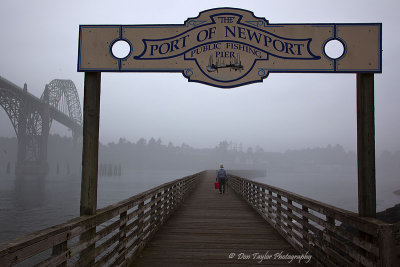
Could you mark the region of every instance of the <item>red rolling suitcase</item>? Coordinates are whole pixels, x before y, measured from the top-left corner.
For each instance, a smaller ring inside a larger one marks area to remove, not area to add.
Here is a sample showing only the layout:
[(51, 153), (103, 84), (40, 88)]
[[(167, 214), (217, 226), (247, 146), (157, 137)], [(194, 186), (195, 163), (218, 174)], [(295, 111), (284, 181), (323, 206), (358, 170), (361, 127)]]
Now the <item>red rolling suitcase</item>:
[(219, 189), (219, 182), (216, 182), (214, 183), (215, 189)]

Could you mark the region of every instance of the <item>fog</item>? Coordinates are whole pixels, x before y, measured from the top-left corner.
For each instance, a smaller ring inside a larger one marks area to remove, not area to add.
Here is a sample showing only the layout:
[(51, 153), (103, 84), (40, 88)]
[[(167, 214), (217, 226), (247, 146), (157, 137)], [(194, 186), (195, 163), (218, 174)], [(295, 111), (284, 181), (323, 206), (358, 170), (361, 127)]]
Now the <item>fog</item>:
[[(99, 143), (99, 191), (107, 193), (99, 195), (100, 206), (118, 201), (169, 180), (176, 179), (185, 175), (209, 169), (216, 169), (223, 163), (229, 174), (235, 174), (285, 189), (310, 198), (342, 208), (357, 212), (357, 157), (355, 152), (347, 150), (339, 144), (279, 152), (268, 152), (259, 146), (249, 147), (223, 140), (211, 148), (197, 148), (188, 144), (176, 145), (169, 141), (155, 138), (141, 138), (135, 141), (121, 138), (117, 142)], [(81, 143), (75, 141), (70, 137), (51, 135), (49, 139), (48, 155), (49, 173), (43, 181), (42, 192), (56, 183), (66, 183), (65, 188), (59, 188), (57, 194), (66, 194), (70, 191), (76, 191), (77, 197), (73, 201), (73, 210), (78, 211), (81, 164)], [(400, 186), (399, 182), (400, 164), (400, 151), (392, 152), (386, 151), (376, 156), (377, 211), (381, 211), (400, 202)], [(17, 195), (13, 197), (27, 197), (19, 195), (19, 187), (23, 188), (35, 179), (29, 178), (13, 178), (17, 147), (17, 138), (0, 138), (1, 157), (0, 174), (3, 193)], [(7, 191), (7, 181), (14, 184), (14, 191)], [(34, 195), (36, 191), (29, 189), (29, 195)]]
[[(264, 177), (249, 177), (346, 209), (357, 211), (357, 169), (356, 74), (271, 74), (263, 82), (230, 89), (221, 89), (196, 83), (190, 83), (179, 73), (102, 73), (101, 93), (99, 165), (100, 170), (99, 197), (100, 207), (107, 205), (158, 184), (197, 171), (217, 168), (222, 162), (228, 170), (254, 170), (267, 171)], [(400, 119), (400, 95), (397, 66), (400, 39), (398, 35), (398, 12), (400, 5), (398, 1), (343, 1), (272, 1), (153, 1), (149, 4), (145, 1), (29, 1), (2, 0), (0, 4), (0, 20), (2, 36), (0, 44), (0, 75), (21, 87), (26, 83), (31, 94), (40, 97), (46, 85), (54, 79), (70, 79), (76, 84), (82, 107), (84, 74), (77, 72), (78, 32), (79, 24), (182, 24), (187, 18), (196, 17), (202, 10), (226, 6), (235, 7), (253, 11), (256, 17), (264, 17), (271, 23), (383, 23), (383, 74), (375, 74), (375, 111), (377, 183), (377, 210), (383, 210), (400, 202), (400, 197), (392, 192), (400, 189)], [(49, 175), (35, 188), (30, 187), (29, 179), (16, 180), (13, 175), (17, 154), (17, 142), (14, 129), (4, 109), (0, 108), (0, 194), (4, 212), (16, 208), (16, 222), (32, 220), (33, 226), (18, 226), (7, 213), (6, 223), (0, 223), (5, 239), (22, 233), (8, 227), (21, 227), (25, 233), (58, 223), (79, 214), (79, 199), (81, 164), (81, 143), (72, 141), (72, 132), (57, 122), (51, 125), (48, 150)], [(29, 214), (49, 205), (48, 201), (54, 201), (53, 205), (67, 205), (63, 214), (50, 215), (56, 219), (35, 225)], [(62, 197), (68, 198), (62, 204)]]
[[(267, 151), (283, 152), (289, 149), (298, 149), (339, 144), (349, 150), (356, 150), (356, 87), (355, 74), (272, 74), (261, 83), (224, 90), (196, 83), (189, 83), (181, 74), (129, 73), (102, 73), (100, 140), (105, 143), (117, 142), (120, 137), (135, 141), (142, 137), (168, 140), (178, 145), (186, 143), (199, 148), (211, 148), (223, 139), (246, 146), (260, 146)], [(3, 40), (0, 44), (0, 75), (22, 87), (24, 83), (28, 83), (28, 91), (37, 96), (41, 95), (46, 84), (56, 78), (73, 80), (83, 102), (83, 85), (84, 73), (77, 73), (78, 28), (80, 24), (182, 24), (187, 18), (197, 16), (200, 11), (221, 6), (231, 6), (253, 11), (256, 16), (265, 17), (271, 23), (322, 23), (383, 22), (383, 74), (375, 74), (376, 118), (376, 148), (378, 152), (400, 150), (400, 122), (398, 116), (400, 107), (397, 103), (400, 96), (397, 84), (397, 48), (400, 42), (397, 33), (399, 3), (395, 1), (329, 1), (321, 5), (319, 1), (296, 2), (258, 1), (200, 1), (188, 3), (181, 1), (156, 1), (149, 5), (144, 2), (114, 1), (110, 7), (110, 1), (70, 1), (66, 3), (55, 1), (6, 1), (1, 2), (0, 18)], [(5, 112), (0, 112), (1, 136), (11, 137), (16, 135)], [(52, 133), (71, 136), (65, 127), (52, 127)]]

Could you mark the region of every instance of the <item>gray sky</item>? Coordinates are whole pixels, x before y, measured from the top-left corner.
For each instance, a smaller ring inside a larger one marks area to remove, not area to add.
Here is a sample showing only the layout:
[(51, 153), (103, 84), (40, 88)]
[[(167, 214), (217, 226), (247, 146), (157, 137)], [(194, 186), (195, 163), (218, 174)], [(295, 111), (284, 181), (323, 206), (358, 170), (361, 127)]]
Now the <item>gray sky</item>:
[[(273, 151), (340, 144), (349, 150), (356, 150), (356, 74), (271, 74), (264, 82), (226, 90), (195, 83), (189, 83), (181, 74), (127, 73), (102, 73), (102, 80), (100, 142), (118, 141), (120, 136), (135, 142), (140, 138), (161, 138), (164, 143), (171, 141), (176, 145), (184, 143), (197, 147), (214, 147), (219, 141), (226, 140), (241, 144), (245, 147), (259, 145), (267, 151)], [(72, 79), (77, 87), (82, 104), (84, 74), (76, 72), (79, 24), (182, 24), (188, 17), (196, 17), (200, 11), (212, 8), (229, 6), (251, 10), (257, 16), (266, 18), (271, 23), (365, 23), (383, 22), (383, 74), (375, 74), (376, 140), (376, 150), (400, 150), (400, 113), (397, 62), (399, 58), (398, 49), (400, 45), (398, 14), (400, 5), (398, 0), (316, 1), (207, 1), (160, 1), (74, 1), (42, 1), (1, 0), (0, 7), (1, 41), (0, 46), (0, 75), (22, 87), (25, 81), (28, 85), (28, 90), (39, 98), (46, 84), (55, 79)], [(0, 136), (15, 136), (14, 130), (4, 110), (0, 109)], [(50, 132), (71, 135), (63, 126), (54, 125)]]

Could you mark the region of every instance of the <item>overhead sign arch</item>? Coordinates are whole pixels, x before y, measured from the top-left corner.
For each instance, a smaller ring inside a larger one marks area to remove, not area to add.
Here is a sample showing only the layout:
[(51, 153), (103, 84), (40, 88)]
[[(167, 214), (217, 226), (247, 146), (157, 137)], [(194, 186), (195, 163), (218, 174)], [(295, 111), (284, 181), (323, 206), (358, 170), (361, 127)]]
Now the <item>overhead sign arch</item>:
[[(291, 73), (357, 73), (357, 137), (359, 216), (376, 217), (374, 97), (374, 73), (382, 73), (382, 23), (375, 23), (271, 24), (264, 18), (257, 17), (250, 11), (234, 8), (217, 8), (200, 12), (198, 17), (189, 19), (180, 25), (80, 25), (79, 32), (78, 71), (85, 73), (81, 200), (80, 209), (82, 216), (95, 214), (97, 206), (97, 182), (98, 160), (101, 73), (102, 72), (179, 72), (191, 82), (197, 82), (221, 88), (231, 88), (263, 81), (271, 72)], [(326, 46), (332, 39), (343, 45), (343, 53), (336, 57), (330, 57), (325, 50)], [(127, 55), (121, 57), (113, 54), (113, 46), (119, 42), (125, 42), (129, 47)]]
[[(286, 73), (294, 72), (311, 73), (380, 73), (382, 69), (382, 46), (381, 41), (382, 27), (380, 23), (351, 24), (339, 23), (295, 24), (271, 24), (264, 18), (257, 17), (250, 11), (234, 8), (218, 8), (200, 12), (199, 17), (187, 19), (182, 25), (80, 25), (79, 36), (78, 71), (91, 72), (180, 72), (191, 82), (197, 82), (221, 88), (230, 88), (263, 81), (272, 72)], [(332, 40), (338, 40), (343, 46), (343, 54), (337, 58), (330, 58), (325, 51), (326, 44)], [(112, 53), (113, 45), (120, 40), (127, 42), (130, 49), (127, 57), (119, 58)]]

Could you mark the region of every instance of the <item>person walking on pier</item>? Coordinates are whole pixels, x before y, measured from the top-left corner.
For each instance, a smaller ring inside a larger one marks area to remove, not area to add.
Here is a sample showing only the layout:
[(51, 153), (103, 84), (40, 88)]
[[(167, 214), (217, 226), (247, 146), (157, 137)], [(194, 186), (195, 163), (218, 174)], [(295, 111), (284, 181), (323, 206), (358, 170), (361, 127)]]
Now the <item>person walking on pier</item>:
[(220, 194), (226, 193), (225, 192), (226, 182), (227, 178), (227, 174), (225, 170), (223, 165), (221, 163), (220, 168), (217, 173), (217, 179), (219, 183), (219, 188)]

